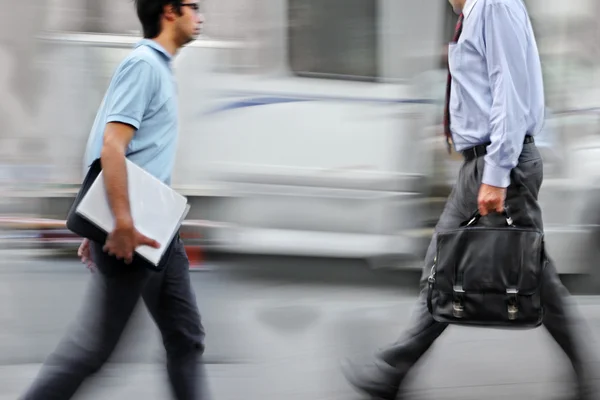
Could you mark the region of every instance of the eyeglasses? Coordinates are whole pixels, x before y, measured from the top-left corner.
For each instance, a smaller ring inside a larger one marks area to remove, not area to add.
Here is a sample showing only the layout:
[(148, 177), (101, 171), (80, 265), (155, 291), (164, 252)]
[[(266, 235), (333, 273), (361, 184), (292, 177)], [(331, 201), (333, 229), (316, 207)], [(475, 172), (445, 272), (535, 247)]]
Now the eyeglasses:
[(200, 6), (199, 3), (181, 3), (180, 6), (185, 7), (189, 7), (193, 10), (197, 12), (201, 11), (200, 10)]

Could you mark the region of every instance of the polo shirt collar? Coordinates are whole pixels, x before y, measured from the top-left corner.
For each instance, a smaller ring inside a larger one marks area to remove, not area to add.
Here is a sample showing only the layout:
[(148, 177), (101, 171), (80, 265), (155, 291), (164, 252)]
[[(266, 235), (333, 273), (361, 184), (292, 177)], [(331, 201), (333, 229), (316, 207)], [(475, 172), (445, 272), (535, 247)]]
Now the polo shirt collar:
[(149, 46), (161, 54), (168, 62), (172, 61), (173, 57), (169, 52), (165, 50), (165, 48), (155, 41), (151, 39), (145, 39), (147, 38), (140, 40), (135, 46), (135, 48), (139, 47), (143, 45)]

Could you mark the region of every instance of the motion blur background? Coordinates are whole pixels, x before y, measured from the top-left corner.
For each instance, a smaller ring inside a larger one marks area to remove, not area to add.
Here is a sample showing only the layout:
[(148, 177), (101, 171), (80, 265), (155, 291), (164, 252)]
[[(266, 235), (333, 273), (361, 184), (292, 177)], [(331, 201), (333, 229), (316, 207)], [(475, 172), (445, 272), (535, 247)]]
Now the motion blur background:
[[(261, 302), (292, 307), (286, 313), (269, 315), (278, 323), (295, 325), (333, 300), (328, 312), (353, 315), (336, 334), (356, 335), (340, 354), (356, 351), (356, 342), (367, 350), (394, 338), (409, 311), (398, 312), (396, 296), (413, 296), (406, 288), (415, 286), (432, 229), (456, 176), (461, 158), (446, 153), (441, 126), (446, 77), (445, 49), (457, 20), (446, 0), (206, 0), (201, 4), (206, 18), (202, 36), (180, 53), (174, 64), (180, 101), (181, 133), (173, 186), (189, 198), (193, 206), (183, 229), (194, 268), (206, 273), (193, 276), (202, 310), (218, 320), (213, 329), (221, 332), (208, 353), (218, 359), (222, 349), (233, 358), (240, 339), (227, 333), (235, 323), (237, 302), (267, 279), (296, 286), (298, 298), (311, 304), (292, 304), (284, 290)], [(79, 241), (64, 228), (64, 219), (83, 176), (83, 152), (91, 125), (114, 69), (141, 35), (132, 0), (0, 0), (0, 230), (4, 269), (0, 293), (7, 308), (0, 308), (0, 338), (6, 328), (9, 358), (34, 366), (50, 351), (77, 304), (86, 273), (74, 257)], [(600, 2), (593, 0), (527, 0), (543, 63), (547, 111), (545, 127), (536, 140), (543, 153), (546, 171), (541, 197), (549, 249), (572, 291), (600, 294), (596, 230), (600, 220), (599, 176), (600, 172)], [(272, 392), (293, 399), (348, 395), (346, 386), (328, 390), (329, 378), (316, 385), (331, 396), (296, 392), (284, 384)], [(373, 316), (356, 317), (358, 306), (366, 307), (360, 293), (371, 293)], [(331, 289), (352, 275), (355, 289)], [(240, 292), (217, 290), (232, 278)], [(333, 339), (316, 336), (308, 341), (327, 347)], [(226, 383), (221, 389), (221, 397), (239, 398)], [(537, 382), (555, 382), (557, 378), (543, 372)], [(230, 312), (215, 314), (213, 300)], [(244, 319), (254, 314), (250, 311), (242, 317), (259, 336), (259, 328)], [(261, 271), (259, 279), (246, 277), (249, 270)], [(380, 282), (393, 283), (392, 290), (378, 289)], [(589, 297), (589, 310), (597, 310), (595, 297)], [(18, 376), (32, 376), (33, 366)], [(254, 398), (266, 399), (266, 389)], [(27, 382), (15, 380), (14, 388)]]

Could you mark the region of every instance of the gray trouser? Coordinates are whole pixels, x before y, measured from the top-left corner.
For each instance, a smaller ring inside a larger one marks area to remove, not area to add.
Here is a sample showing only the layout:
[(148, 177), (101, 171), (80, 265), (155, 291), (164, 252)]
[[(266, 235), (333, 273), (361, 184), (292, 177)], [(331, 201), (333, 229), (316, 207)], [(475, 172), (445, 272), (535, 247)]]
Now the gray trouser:
[[(582, 322), (568, 303), (569, 294), (562, 284), (551, 259), (543, 277), (542, 295), (546, 313), (542, 323), (570, 359), (580, 383), (587, 382), (586, 349), (582, 348), (584, 342), (577, 337)], [(427, 278), (430, 272), (436, 250), (435, 233), (426, 255), (423, 273), (421, 280), (421, 293), (413, 315), (411, 326), (398, 342), (382, 350), (378, 356), (397, 369), (403, 378), (409, 370), (430, 347), (438, 336), (447, 328), (448, 324), (435, 322), (428, 310), (426, 301), (427, 289)], [(517, 226), (543, 228), (542, 216), (538, 201), (538, 194), (543, 178), (543, 163), (535, 144), (525, 144), (517, 167), (511, 172), (511, 183), (507, 191), (506, 205), (510, 215)], [(437, 232), (458, 227), (460, 223), (468, 219), (477, 209), (477, 201), (484, 165), (484, 156), (464, 163), (460, 170), (457, 184), (449, 197), (435, 230)]]
[(94, 275), (77, 322), (46, 361), (35, 381), (24, 396), (23, 400), (66, 400), (72, 397), (85, 379), (100, 369), (112, 353), (141, 295), (160, 331), (166, 352), (168, 373), (174, 397), (180, 400), (207, 399), (205, 383), (201, 382), (204, 374), (200, 359), (204, 349), (204, 333), (189, 275), (189, 262), (182, 242), (178, 237), (172, 245), (165, 268), (159, 273), (144, 268), (128, 266), (103, 253), (99, 244), (92, 244), (92, 258), (99, 270)]

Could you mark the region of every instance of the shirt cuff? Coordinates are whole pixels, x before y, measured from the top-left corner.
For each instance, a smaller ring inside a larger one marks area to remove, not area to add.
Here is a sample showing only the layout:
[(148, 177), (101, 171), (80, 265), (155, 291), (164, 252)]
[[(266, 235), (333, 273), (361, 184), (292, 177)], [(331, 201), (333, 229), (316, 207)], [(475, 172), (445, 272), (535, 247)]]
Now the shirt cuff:
[(125, 115), (119, 114), (112, 114), (107, 117), (106, 123), (115, 122), (123, 123), (126, 124), (130, 125), (136, 129), (136, 130), (139, 129), (140, 125), (140, 121), (139, 121), (134, 118)]
[(488, 185), (496, 187), (507, 188), (510, 184), (510, 177), (511, 169), (496, 166), (491, 164), (486, 161), (485, 164), (483, 174), (482, 183)]

